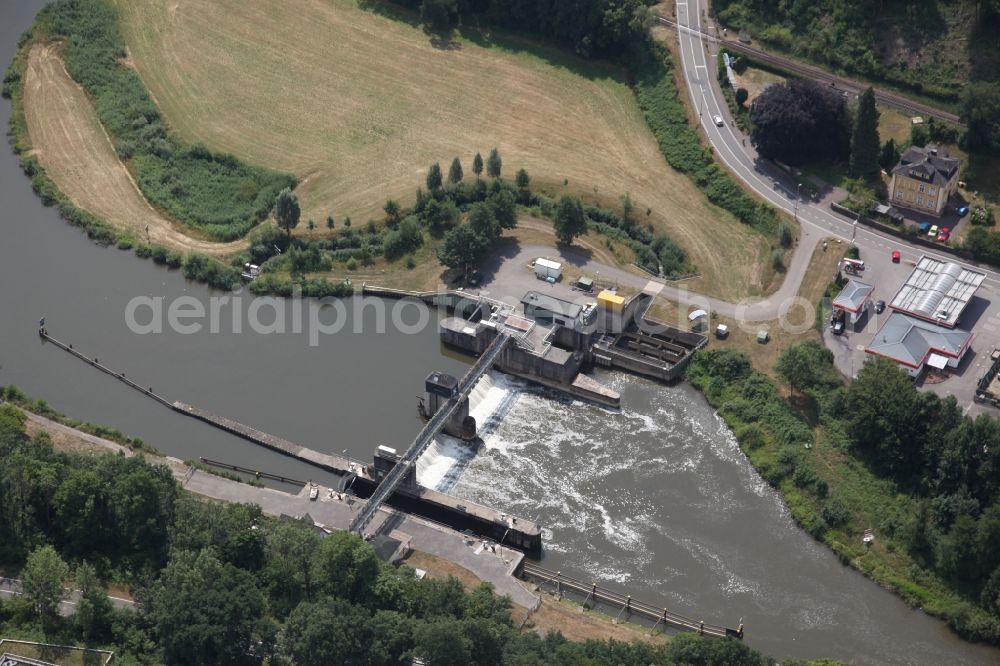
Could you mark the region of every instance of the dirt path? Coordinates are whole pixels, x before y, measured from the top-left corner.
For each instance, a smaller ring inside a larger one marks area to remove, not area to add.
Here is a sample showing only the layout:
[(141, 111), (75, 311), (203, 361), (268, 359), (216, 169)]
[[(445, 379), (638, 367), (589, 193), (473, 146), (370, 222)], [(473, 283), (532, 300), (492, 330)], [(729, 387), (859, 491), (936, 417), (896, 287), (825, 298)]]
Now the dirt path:
[[(619, 261), (594, 235), (589, 236), (582, 236), (574, 240), (575, 244), (591, 251), (594, 259), (602, 263), (613, 266), (618, 265)], [(527, 229), (542, 233), (555, 239), (554, 224), (550, 221), (530, 216), (518, 216), (518, 228)]]
[(24, 109), (34, 155), (57, 187), (79, 207), (85, 209), (118, 229), (132, 232), (136, 239), (184, 251), (193, 250), (217, 256), (235, 253), (248, 245), (245, 240), (221, 243), (191, 237), (187, 229), (159, 214), (144, 198), (128, 170), (118, 158), (111, 142), (98, 119), (93, 104), (85, 92), (69, 75), (56, 49), (51, 45), (35, 45), (29, 53), (24, 92)]

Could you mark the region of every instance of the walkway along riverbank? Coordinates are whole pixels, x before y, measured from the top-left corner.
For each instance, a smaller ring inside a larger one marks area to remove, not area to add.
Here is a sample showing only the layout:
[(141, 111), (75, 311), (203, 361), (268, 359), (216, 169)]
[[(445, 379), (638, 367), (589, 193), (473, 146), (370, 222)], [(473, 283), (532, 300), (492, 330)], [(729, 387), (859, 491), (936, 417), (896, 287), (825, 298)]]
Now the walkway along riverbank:
[[(541, 527), (534, 521), (512, 515), (498, 509), (481, 505), (412, 483), (399, 486), (391, 483), (380, 492), (384, 472), (396, 472), (401, 476), (414, 469), (412, 462), (401, 458), (391, 470), (385, 469), (384, 464), (392, 460), (376, 454), (376, 463), (370, 464), (354, 461), (340, 455), (319, 452), (228, 418), (180, 401), (172, 401), (126, 377), (125, 372), (117, 372), (75, 349), (72, 345), (54, 338), (43, 325), (38, 330), (40, 337), (174, 411), (199, 420), (258, 445), (294, 458), (340, 476), (339, 491), (352, 493), (362, 500), (373, 498), (372, 506), (338, 527), (360, 532), (384, 501), (397, 509), (445, 524), (458, 531), (466, 531), (530, 553), (538, 553), (542, 550)], [(448, 417), (443, 409), (439, 418), (431, 420), (417, 438), (429, 439), (437, 426)]]

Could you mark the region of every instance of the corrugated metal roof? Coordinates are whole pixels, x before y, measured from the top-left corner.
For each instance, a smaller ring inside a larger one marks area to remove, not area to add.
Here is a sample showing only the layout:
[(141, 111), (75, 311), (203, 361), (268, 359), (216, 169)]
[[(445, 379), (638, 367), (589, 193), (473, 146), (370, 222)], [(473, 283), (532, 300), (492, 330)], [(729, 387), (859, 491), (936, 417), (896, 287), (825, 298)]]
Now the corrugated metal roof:
[(917, 263), (910, 275), (893, 298), (890, 304), (891, 308), (949, 327), (954, 327), (965, 308), (985, 278), (985, 274), (965, 268), (959, 264), (923, 256)]

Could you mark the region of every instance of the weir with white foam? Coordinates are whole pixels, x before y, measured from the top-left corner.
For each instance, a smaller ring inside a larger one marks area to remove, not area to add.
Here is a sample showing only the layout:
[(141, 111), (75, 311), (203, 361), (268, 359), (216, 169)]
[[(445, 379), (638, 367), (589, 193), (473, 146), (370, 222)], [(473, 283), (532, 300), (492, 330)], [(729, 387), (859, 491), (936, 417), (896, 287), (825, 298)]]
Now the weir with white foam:
[(417, 481), (421, 486), (445, 492), (453, 487), (465, 469), (475, 456), (481, 441), (491, 434), (516, 402), (525, 384), (495, 370), (483, 375), (469, 395), (470, 413), (476, 420), (479, 439), (471, 443), (440, 433), (417, 462)]

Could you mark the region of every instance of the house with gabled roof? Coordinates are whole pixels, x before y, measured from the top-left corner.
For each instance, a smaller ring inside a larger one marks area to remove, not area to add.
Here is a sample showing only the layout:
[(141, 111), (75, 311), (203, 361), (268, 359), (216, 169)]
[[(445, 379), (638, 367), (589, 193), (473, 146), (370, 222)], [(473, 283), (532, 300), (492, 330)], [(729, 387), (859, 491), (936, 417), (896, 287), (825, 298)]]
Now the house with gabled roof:
[(951, 197), (957, 190), (961, 164), (959, 160), (939, 151), (936, 147), (930, 146), (925, 147), (911, 146), (901, 156), (899, 162), (892, 170), (892, 179), (889, 190), (891, 205), (908, 208), (935, 216), (940, 216)]

